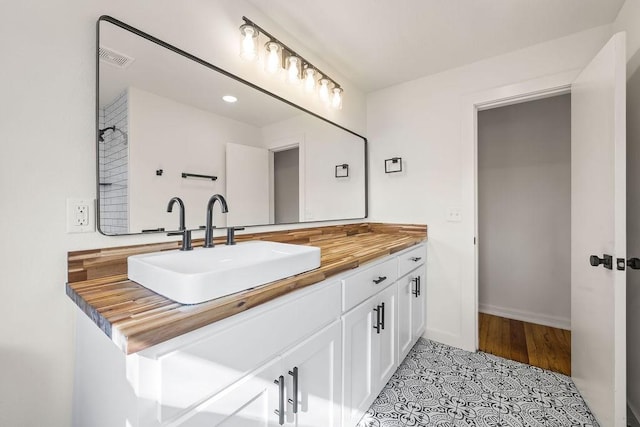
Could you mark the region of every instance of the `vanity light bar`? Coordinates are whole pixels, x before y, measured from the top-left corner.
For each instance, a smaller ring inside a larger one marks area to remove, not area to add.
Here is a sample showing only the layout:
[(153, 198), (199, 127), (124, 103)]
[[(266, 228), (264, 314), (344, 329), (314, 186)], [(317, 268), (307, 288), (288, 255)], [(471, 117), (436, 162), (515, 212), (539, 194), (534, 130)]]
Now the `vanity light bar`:
[(266, 50), (266, 71), (271, 74), (284, 69), (286, 73), (286, 81), (296, 84), (302, 82), (306, 91), (319, 94), (321, 100), (326, 104), (336, 109), (342, 109), (343, 90), (337, 82), (292, 49), (249, 19), (243, 16), (244, 24), (240, 26), (241, 38), (241, 49), (240, 56), (247, 60), (256, 60), (259, 56), (259, 35), (262, 34), (269, 39), (264, 46)]

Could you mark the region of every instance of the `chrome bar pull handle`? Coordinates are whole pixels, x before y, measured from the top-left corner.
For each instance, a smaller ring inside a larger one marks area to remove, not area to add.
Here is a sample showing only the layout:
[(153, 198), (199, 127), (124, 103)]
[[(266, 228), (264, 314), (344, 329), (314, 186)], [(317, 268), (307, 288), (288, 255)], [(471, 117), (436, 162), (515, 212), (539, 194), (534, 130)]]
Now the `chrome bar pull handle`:
[(278, 385), (279, 391), (279, 397), (278, 408), (274, 412), (278, 417), (279, 421), (279, 425), (284, 425), (285, 419), (284, 399), (285, 389), (285, 384), (284, 377), (281, 375), (278, 379), (274, 380), (274, 384)]
[(298, 414), (298, 368), (294, 366), (293, 370), (288, 372), (293, 378), (293, 389), (292, 391), (293, 397), (292, 399), (288, 399), (288, 401), (292, 406), (292, 410), (294, 414)]

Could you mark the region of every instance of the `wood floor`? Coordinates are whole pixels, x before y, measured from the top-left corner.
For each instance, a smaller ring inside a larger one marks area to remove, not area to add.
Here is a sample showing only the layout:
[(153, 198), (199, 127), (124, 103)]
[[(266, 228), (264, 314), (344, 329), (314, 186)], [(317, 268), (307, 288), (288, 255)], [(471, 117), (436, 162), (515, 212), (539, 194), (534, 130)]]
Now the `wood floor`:
[(571, 375), (571, 331), (504, 318), (483, 313), (479, 313), (479, 325), (480, 350), (491, 354), (561, 373), (567, 375)]

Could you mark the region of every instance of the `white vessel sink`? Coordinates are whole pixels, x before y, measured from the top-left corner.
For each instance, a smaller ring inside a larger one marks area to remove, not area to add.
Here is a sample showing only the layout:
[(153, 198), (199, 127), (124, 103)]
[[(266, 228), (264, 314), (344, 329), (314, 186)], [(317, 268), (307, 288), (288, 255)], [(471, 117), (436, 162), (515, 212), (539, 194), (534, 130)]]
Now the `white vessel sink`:
[(220, 245), (213, 248), (197, 248), (191, 251), (169, 251), (137, 255), (128, 257), (128, 278), (153, 291), (177, 302), (185, 304), (197, 304), (311, 270), (320, 267), (320, 249), (315, 247), (263, 241), (252, 241), (230, 246)]

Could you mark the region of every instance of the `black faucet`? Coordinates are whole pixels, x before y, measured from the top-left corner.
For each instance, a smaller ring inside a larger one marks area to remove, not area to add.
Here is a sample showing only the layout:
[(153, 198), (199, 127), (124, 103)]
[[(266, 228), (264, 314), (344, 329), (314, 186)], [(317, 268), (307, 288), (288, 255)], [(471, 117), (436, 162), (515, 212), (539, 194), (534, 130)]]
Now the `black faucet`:
[(226, 201), (223, 196), (219, 194), (214, 194), (209, 200), (207, 206), (206, 220), (205, 237), (204, 248), (210, 248), (214, 247), (213, 238), (213, 207), (216, 201), (219, 201), (221, 208), (222, 213), (228, 213), (228, 207)]
[(182, 251), (187, 251), (192, 250), (191, 237), (191, 230), (187, 230), (185, 226), (185, 209), (183, 201), (178, 197), (173, 197), (169, 202), (167, 208), (167, 212), (172, 212), (173, 207), (175, 203), (178, 203), (180, 209), (179, 214), (179, 231), (175, 232), (171, 232), (167, 234), (169, 236), (182, 235), (182, 245), (180, 249)]

